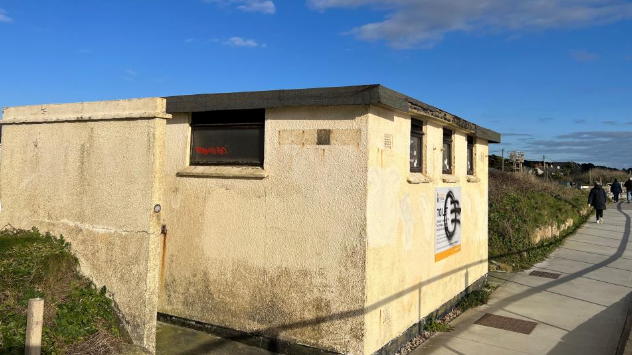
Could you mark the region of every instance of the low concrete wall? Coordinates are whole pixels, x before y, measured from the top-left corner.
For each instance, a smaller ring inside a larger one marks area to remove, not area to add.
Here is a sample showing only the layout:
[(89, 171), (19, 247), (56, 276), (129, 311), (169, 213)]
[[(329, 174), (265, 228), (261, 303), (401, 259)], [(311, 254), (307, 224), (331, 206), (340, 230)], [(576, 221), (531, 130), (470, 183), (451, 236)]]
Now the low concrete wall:
[(3, 147), (0, 170), (0, 200), (2, 204), (0, 224), (29, 229), (35, 226), (41, 230), (64, 236), (72, 245), (72, 249), (79, 259), (82, 272), (92, 278), (97, 286), (106, 286), (117, 307), (124, 325), (135, 343), (152, 350), (154, 346), (157, 303), (158, 261), (160, 254), (160, 215), (153, 212), (154, 204), (161, 203), (162, 181), (163, 146), (165, 120), (156, 118), (165, 107), (164, 99), (142, 99), (98, 103), (34, 106), (11, 108), (4, 111), (3, 124)]

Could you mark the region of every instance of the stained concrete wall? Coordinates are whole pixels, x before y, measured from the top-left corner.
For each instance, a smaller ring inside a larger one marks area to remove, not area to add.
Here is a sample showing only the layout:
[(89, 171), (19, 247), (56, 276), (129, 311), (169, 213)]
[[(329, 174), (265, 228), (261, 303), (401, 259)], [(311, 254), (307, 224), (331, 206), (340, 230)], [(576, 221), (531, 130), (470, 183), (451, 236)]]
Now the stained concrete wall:
[[(264, 170), (258, 172), (233, 170), (229, 173), (222, 167), (196, 168), (197, 176), (177, 176), (188, 174), (189, 115), (177, 115), (167, 124), (166, 141), (164, 220), (168, 229), (163, 259), (159, 312), (249, 332), (255, 332), (319, 348), (353, 354), (362, 354), (364, 349), (365, 259), (367, 140), (368, 106), (337, 106), (266, 109)], [(317, 129), (331, 129), (331, 145), (316, 145)]]
[(97, 286), (106, 285), (118, 308), (124, 324), (135, 343), (153, 349), (154, 344), (157, 300), (158, 264), (160, 253), (160, 215), (153, 212), (153, 205), (161, 202), (164, 129), (166, 116), (164, 99), (142, 99), (104, 102), (19, 107), (5, 109), (3, 117), (3, 148), (0, 171), (0, 199), (3, 208), (0, 214), (0, 224), (29, 229), (34, 226), (57, 235), (62, 234), (71, 243), (73, 251), (79, 259), (82, 272), (91, 277)]
[[(442, 155), (443, 124), (435, 120), (424, 118), (424, 164), (425, 174), (410, 174), (409, 164), (411, 116), (388, 109), (372, 106), (369, 118), (368, 149), (369, 153), (367, 210), (366, 303), (364, 354), (371, 354), (458, 294), (471, 284), (487, 273), (487, 152), (487, 141), (478, 139), (475, 150), (475, 174), (468, 179), (466, 165), (467, 140), (466, 132), (457, 129), (453, 146), (454, 176), (444, 176), (441, 169)], [(445, 186), (461, 186), (462, 228), (462, 251), (435, 263), (435, 188)], [(392, 150), (384, 146), (384, 134), (392, 134)]]

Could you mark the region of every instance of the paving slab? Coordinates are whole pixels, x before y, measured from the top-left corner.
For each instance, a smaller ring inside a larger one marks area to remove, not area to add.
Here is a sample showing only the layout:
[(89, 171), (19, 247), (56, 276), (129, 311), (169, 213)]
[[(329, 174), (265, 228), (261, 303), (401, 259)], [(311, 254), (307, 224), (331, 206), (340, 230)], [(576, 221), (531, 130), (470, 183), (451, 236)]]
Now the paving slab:
[(213, 335), (198, 331), (161, 322), (158, 321), (156, 335), (156, 354), (159, 355), (247, 355), (274, 355), (276, 354), (256, 347), (250, 346), (218, 337)]
[[(502, 284), (493, 294), (487, 305), (466, 312), (452, 322), (455, 331), (447, 333), (438, 333), (412, 352), (411, 355), (433, 355), (456, 354), (475, 355), (482, 354), (615, 355), (621, 338), (629, 307), (632, 301), (632, 242), (630, 235), (632, 204), (621, 202), (609, 206), (604, 215), (605, 224), (597, 224), (592, 218), (548, 258), (531, 269), (514, 274), (494, 273), (489, 279)], [(530, 334), (524, 334), (490, 327), (474, 323), (486, 313), (538, 323)], [(529, 275), (532, 270), (560, 274), (559, 279), (554, 279)]]

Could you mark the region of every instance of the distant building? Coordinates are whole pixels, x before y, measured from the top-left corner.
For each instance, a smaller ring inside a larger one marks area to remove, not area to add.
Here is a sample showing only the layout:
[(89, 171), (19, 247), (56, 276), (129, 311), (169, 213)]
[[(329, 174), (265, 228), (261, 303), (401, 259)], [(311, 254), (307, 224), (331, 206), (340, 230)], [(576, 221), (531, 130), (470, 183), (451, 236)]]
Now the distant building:
[(354, 354), (389, 354), (422, 330), (422, 319), (483, 282), (487, 276), (488, 206), (488, 144), (500, 142), (499, 134), (379, 85), (352, 87), (197, 95), (5, 108), (0, 178), (1, 223), (65, 235), (80, 260), (82, 270), (100, 286), (106, 284), (134, 341), (152, 350), (154, 346), (156, 316), (172, 320), (192, 320), (243, 339), (262, 337), (261, 344), (274, 344), (290, 353), (323, 351)]

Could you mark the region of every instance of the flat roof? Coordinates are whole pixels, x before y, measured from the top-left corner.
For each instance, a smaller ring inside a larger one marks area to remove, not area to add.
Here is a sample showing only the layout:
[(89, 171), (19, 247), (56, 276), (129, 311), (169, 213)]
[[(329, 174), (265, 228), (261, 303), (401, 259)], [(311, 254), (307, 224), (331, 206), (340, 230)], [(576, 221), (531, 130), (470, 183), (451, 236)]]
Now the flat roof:
[(473, 133), (478, 137), (487, 140), (492, 143), (501, 143), (501, 135), (494, 131), (475, 124), (464, 119), (378, 84), (370, 85), (301, 89), (227, 93), (203, 94), (172, 96), (166, 97), (166, 113), (198, 112), (220, 110), (267, 108), (302, 106), (370, 105), (381, 105), (406, 113), (426, 115), (453, 124)]

